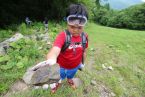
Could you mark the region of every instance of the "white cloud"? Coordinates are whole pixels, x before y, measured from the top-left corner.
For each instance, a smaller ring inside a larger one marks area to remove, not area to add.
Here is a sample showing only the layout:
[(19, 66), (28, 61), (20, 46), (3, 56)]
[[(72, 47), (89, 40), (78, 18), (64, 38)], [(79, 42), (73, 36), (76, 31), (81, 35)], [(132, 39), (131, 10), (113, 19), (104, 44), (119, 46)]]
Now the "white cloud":
[(141, 0), (144, 2), (145, 2), (145, 0)]

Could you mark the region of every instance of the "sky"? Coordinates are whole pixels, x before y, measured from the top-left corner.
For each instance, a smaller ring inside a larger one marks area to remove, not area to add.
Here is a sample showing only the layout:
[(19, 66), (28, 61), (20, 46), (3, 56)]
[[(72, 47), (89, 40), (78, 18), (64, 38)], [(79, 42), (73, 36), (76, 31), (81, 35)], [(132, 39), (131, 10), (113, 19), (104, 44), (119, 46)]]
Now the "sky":
[(104, 2), (108, 3), (107, 2), (109, 3), (111, 8), (114, 9), (119, 10), (127, 8), (130, 6), (138, 4), (145, 2), (145, 0), (102, 0), (101, 3), (106, 3)]

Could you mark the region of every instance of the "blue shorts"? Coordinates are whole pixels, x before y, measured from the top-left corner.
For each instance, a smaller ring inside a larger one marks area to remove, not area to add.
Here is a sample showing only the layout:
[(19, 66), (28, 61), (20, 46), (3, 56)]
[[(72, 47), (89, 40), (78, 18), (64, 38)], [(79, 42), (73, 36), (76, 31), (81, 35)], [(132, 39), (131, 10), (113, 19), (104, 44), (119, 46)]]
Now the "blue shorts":
[(77, 71), (80, 67), (80, 66), (79, 64), (76, 68), (70, 69), (60, 68), (60, 79), (63, 80), (66, 78), (71, 79), (74, 77)]

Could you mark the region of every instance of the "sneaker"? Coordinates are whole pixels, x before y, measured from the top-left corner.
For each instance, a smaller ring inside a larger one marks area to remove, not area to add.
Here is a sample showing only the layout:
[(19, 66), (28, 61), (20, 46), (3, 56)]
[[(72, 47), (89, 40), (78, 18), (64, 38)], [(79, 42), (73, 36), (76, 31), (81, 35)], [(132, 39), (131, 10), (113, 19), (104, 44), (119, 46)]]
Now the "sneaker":
[(76, 87), (72, 79), (67, 79), (68, 84), (74, 89), (76, 89)]
[(51, 89), (51, 93), (55, 93), (60, 86), (62, 84), (58, 83), (54, 83), (56, 84), (53, 84)]

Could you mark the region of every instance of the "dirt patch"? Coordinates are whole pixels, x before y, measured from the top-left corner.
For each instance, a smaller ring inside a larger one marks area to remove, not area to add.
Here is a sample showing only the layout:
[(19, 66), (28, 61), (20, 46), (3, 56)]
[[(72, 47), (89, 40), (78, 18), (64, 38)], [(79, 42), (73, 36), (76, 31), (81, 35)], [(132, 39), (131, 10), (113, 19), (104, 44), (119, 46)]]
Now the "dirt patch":
[(112, 97), (110, 94), (109, 89), (107, 89), (104, 85), (100, 84), (99, 86), (98, 84), (99, 97)]
[(9, 96), (17, 92), (22, 92), (26, 90), (28, 90), (29, 86), (28, 88), (28, 84), (27, 86), (22, 80), (18, 80), (20, 81), (17, 81), (12, 85), (10, 89), (7, 93), (7, 94), (3, 96), (5, 97), (11, 97)]
[[(93, 91), (97, 90), (98, 92), (98, 96), (101, 97), (112, 97), (117, 96), (112, 92), (111, 91), (111, 90), (104, 85), (104, 84), (99, 81), (98, 83), (96, 79), (96, 83), (85, 88), (83, 92), (84, 96), (87, 97), (88, 94), (90, 94), (88, 93), (92, 91), (92, 93), (96, 93)], [(92, 71), (96, 72), (95, 68), (94, 70), (94, 65), (96, 61), (94, 61), (98, 58), (96, 57), (99, 57), (101, 53), (101, 49), (103, 49), (103, 47), (101, 48), (97, 48), (93, 50), (95, 51), (91, 51), (89, 60), (87, 60), (87, 63), (86, 68), (87, 66), (86, 70), (89, 71), (94, 72)], [(103, 70), (99, 71), (98, 70), (96, 74), (100, 74), (106, 72)], [(92, 75), (93, 78), (91, 78), (95, 80), (93, 76)]]

